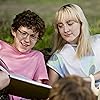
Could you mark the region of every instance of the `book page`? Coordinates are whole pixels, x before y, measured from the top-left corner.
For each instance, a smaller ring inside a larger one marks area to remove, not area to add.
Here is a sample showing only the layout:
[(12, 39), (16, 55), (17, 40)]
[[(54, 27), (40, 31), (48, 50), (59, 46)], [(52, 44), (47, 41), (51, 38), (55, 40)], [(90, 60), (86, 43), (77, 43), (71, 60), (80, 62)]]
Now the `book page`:
[(9, 73), (5, 68), (0, 65), (0, 70), (3, 71), (9, 75)]
[(25, 82), (39, 86), (40, 86), (51, 89), (51, 86), (37, 82), (22, 75), (14, 73), (10, 73), (10, 77), (14, 79), (15, 79)]
[(9, 70), (7, 66), (1, 58), (0, 59), (0, 69), (5, 72), (9, 75)]

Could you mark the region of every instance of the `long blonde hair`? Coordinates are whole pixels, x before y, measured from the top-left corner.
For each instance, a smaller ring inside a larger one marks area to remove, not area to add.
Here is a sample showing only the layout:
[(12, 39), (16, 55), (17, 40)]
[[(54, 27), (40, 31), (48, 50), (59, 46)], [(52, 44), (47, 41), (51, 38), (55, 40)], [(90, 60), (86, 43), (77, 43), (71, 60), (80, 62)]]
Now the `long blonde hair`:
[(54, 38), (54, 46), (52, 52), (55, 52), (56, 50), (60, 51), (62, 48), (62, 47), (68, 42), (64, 40), (61, 36), (58, 29), (57, 25), (60, 21), (61, 23), (61, 20), (65, 18), (66, 20), (69, 19), (67, 20), (71, 19), (76, 21), (80, 23), (81, 24), (80, 35), (78, 41), (78, 45), (76, 51), (76, 55), (79, 59), (80, 58), (89, 54), (91, 54), (92, 51), (90, 41), (90, 36), (88, 23), (86, 18), (82, 10), (78, 5), (74, 4), (69, 4), (62, 6), (56, 13), (54, 24), (55, 31)]

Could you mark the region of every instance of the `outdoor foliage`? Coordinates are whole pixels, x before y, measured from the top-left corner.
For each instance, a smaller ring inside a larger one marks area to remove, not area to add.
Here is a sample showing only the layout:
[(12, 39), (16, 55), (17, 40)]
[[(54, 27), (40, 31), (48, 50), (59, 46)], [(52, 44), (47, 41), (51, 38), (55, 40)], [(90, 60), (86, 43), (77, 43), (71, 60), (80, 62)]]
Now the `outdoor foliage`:
[[(0, 0), (0, 39), (4, 40), (11, 43), (12, 42), (12, 38), (10, 32), (11, 25), (13, 17), (20, 12), (26, 9), (30, 9), (34, 11), (41, 16), (44, 20), (46, 24), (46, 28), (45, 33), (42, 40), (39, 41), (35, 47), (39, 49), (47, 48), (51, 48), (52, 46), (52, 35), (54, 32), (53, 26), (52, 25), (54, 16), (57, 9), (64, 4), (69, 3), (67, 2), (75, 3), (79, 5), (83, 8), (84, 12), (87, 17), (90, 27), (91, 34), (99, 34), (100, 32), (100, 12), (99, 14), (100, 8), (100, 0), (95, 0), (97, 1), (91, 0), (52, 0), (54, 1), (50, 0)], [(96, 5), (95, 7), (93, 6)], [(83, 2), (85, 3), (82, 3)]]

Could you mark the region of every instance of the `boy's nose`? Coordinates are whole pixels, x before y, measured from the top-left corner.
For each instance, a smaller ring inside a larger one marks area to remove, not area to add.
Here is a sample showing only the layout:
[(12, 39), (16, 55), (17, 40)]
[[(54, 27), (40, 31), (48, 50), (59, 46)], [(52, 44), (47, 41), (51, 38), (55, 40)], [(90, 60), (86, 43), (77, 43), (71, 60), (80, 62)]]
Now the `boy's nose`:
[(28, 34), (25, 39), (26, 42), (29, 42), (30, 40), (30, 36)]

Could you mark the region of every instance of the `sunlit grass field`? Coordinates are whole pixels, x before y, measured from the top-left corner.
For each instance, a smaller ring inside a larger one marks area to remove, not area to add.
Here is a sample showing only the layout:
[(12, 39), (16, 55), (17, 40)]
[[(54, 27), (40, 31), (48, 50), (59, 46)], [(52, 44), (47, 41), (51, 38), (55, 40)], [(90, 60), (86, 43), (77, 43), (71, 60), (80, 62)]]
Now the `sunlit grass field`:
[(45, 48), (49, 48), (52, 47), (51, 42), (52, 35), (54, 31), (53, 27), (52, 26), (53, 20), (55, 13), (59, 7), (65, 4), (70, 3), (74, 3), (80, 5), (83, 10), (88, 20), (90, 27), (91, 34), (99, 34), (100, 32), (100, 0), (0, 0), (0, 39), (2, 39), (6, 41), (11, 42), (12, 40), (10, 34), (10, 26), (15, 15), (23, 11), (24, 10), (28, 9), (32, 10), (41, 16), (44, 20), (46, 24), (46, 29), (45, 34), (43, 38), (43, 40), (38, 43), (37, 42), (36, 48), (41, 49)]

